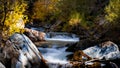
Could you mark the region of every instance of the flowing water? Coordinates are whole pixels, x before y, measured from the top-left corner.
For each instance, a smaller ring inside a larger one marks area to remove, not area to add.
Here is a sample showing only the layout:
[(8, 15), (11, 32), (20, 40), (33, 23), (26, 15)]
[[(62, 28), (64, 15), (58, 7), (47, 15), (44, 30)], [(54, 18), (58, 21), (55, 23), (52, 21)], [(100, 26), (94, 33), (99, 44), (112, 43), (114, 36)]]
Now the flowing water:
[(79, 41), (79, 38), (75, 36), (77, 35), (66, 33), (48, 33), (46, 36), (45, 40), (51, 43), (51, 42), (53, 43), (49, 45), (49, 44), (46, 45), (50, 46), (45, 48), (40, 47), (38, 48), (40, 52), (41, 52), (43, 56), (48, 62), (47, 63), (49, 67), (50, 68), (71, 68), (71, 65), (67, 59), (67, 57), (66, 56), (70, 54), (72, 54), (72, 52), (66, 52), (67, 47), (64, 45), (69, 44), (75, 43)]
[[(67, 47), (60, 47), (60, 48), (56, 46), (58, 45), (54, 45), (50, 48), (39, 48), (39, 49), (43, 56), (48, 62), (49, 63), (47, 63), (50, 68), (60, 68), (58, 67), (63, 66), (61, 68), (66, 66), (67, 67), (69, 66), (70, 68), (70, 65), (68, 60), (67, 62), (67, 57), (66, 56), (73, 53), (69, 52), (67, 52), (65, 51)], [(67, 66), (65, 65), (69, 65)]]
[[(79, 38), (74, 34), (68, 33), (58, 32), (60, 33), (54, 32), (48, 32), (50, 33), (46, 33), (46, 35), (45, 39), (47, 43), (46, 42), (43, 46), (41, 45), (43, 44), (39, 44), (43, 47), (39, 47), (38, 48), (40, 52), (41, 52), (43, 57), (48, 61), (47, 63), (49, 67), (50, 68), (72, 68), (72, 66), (67, 59), (67, 57), (66, 56), (70, 54), (72, 54), (72, 52), (66, 52), (67, 46), (65, 45), (75, 43), (79, 41)], [(104, 56), (107, 59), (112, 59), (120, 57), (120, 54), (119, 49), (114, 43), (114, 47), (113, 45), (105, 47), (102, 48), (98, 46), (94, 46), (86, 49), (82, 51), (86, 54), (93, 58), (97, 58), (102, 59)], [(85, 61), (85, 65), (91, 65), (94, 63), (92, 62), (88, 62), (90, 61), (86, 62)], [(101, 67), (107, 66), (103, 63), (101, 63)], [(112, 65), (110, 62), (111, 66), (117, 66), (114, 63)], [(33, 29), (41, 31), (42, 29), (40, 30), (35, 28), (31, 28)], [(119, 67), (115, 67), (117, 68)]]

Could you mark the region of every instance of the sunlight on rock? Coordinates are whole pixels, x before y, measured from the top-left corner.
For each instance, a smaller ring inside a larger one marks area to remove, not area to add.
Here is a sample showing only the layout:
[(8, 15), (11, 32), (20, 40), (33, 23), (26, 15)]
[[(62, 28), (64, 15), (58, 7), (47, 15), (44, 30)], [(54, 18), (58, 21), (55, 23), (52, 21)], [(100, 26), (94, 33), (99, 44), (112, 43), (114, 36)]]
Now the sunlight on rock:
[[(40, 55), (40, 54), (37, 48), (28, 37), (23, 34), (19, 34), (17, 33), (13, 35), (10, 37), (11, 42), (12, 42), (15, 49), (17, 49), (20, 54), (17, 63), (16, 61), (17, 65), (16, 63), (16, 68), (19, 67), (25, 68), (24, 67), (26, 66), (31, 67), (31, 63), (30, 65), (31, 61), (33, 65), (33, 63), (40, 63), (40, 62), (42, 58)], [(37, 64), (36, 66), (38, 66)]]
[(102, 59), (110, 60), (120, 58), (120, 52), (118, 46), (114, 43), (110, 41), (106, 41), (108, 42), (105, 42), (97, 46), (95, 46), (88, 48), (82, 51), (84, 52), (84, 53), (93, 58)]

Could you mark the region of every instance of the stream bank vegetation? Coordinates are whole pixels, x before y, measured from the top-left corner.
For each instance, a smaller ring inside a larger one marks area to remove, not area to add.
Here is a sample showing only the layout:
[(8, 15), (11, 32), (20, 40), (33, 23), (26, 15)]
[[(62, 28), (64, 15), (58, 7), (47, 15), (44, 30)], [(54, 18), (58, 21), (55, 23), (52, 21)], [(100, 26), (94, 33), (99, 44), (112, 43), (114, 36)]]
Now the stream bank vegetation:
[[(81, 39), (86, 40), (86, 39), (94, 41), (94, 40), (99, 42), (99, 40), (108, 39), (117, 43), (119, 43), (118, 41), (119, 37), (117, 40), (115, 38), (119, 36), (119, 11), (120, 13), (119, 4), (120, 0), (114, 1), (116, 0), (91, 0), (93, 1), (83, 0), (81, 1), (77, 0), (71, 1), (73, 0), (39, 0), (35, 1), (33, 0), (32, 4), (29, 4), (33, 7), (28, 9), (31, 11), (30, 13), (28, 13), (30, 20), (31, 21), (33, 25), (31, 26), (37, 25), (35, 26), (40, 26), (46, 28), (46, 32), (49, 31), (58, 31), (65, 32), (74, 33), (80, 36)], [(117, 35), (113, 36), (111, 36), (115, 34)], [(33, 13), (32, 15), (31, 12)], [(69, 27), (69, 31), (68, 29)]]

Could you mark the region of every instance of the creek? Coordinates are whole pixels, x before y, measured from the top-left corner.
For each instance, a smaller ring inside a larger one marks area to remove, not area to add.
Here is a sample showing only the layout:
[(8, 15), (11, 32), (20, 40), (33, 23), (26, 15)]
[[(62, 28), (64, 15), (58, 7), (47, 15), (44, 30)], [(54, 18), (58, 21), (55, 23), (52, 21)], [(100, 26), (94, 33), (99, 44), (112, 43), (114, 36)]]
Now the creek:
[[(42, 53), (42, 57), (43, 56), (46, 61), (47, 59), (47, 63), (49, 67), (50, 68), (72, 68), (73, 65), (71, 64), (70, 63), (67, 57), (69, 55), (74, 53), (70, 52), (67, 52), (66, 49), (70, 46), (67, 44), (73, 44), (79, 42), (79, 37), (76, 35), (71, 33), (61, 32), (47, 32), (45, 38), (45, 43), (43, 43), (39, 45), (41, 47), (38, 47), (38, 50)], [(93, 60), (94, 61), (94, 58), (96, 58), (100, 60), (104, 60), (103, 62), (99, 63), (98, 67), (99, 65), (99, 67), (103, 67), (107, 68), (105, 67), (109, 66), (111, 67), (114, 68), (113, 66), (117, 67), (117, 66), (113, 61), (113, 64), (110, 63), (112, 62), (108, 62), (105, 60), (114, 60), (120, 58), (120, 52), (118, 46), (114, 43), (110, 41), (106, 41), (108, 42), (101, 43), (101, 44), (90, 47), (82, 51), (87, 55), (90, 56)], [(90, 62), (85, 62), (85, 66), (89, 66), (89, 65), (93, 66), (94, 64), (94, 62)], [(31, 28), (39, 31), (45, 31), (41, 29), (41, 30), (38, 28), (39, 29), (35, 28)], [(85, 59), (87, 58), (83, 56), (82, 58)], [(106, 62), (108, 63), (103, 63)]]
[[(47, 63), (49, 67), (50, 68), (71, 68), (72, 65), (71, 65), (67, 59), (67, 57), (65, 56), (72, 54), (72, 52), (66, 52), (67, 46), (65, 45), (70, 44), (71, 44), (75, 43), (79, 41), (79, 38), (74, 34), (66, 33), (50, 32), (51, 33), (47, 33), (45, 38), (46, 42), (50, 43), (48, 44), (40, 45), (44, 47), (42, 47), (38, 47), (39, 51), (43, 54), (42, 55), (45, 59), (45, 60), (49, 61)], [(43, 46), (47, 46), (45, 47)]]

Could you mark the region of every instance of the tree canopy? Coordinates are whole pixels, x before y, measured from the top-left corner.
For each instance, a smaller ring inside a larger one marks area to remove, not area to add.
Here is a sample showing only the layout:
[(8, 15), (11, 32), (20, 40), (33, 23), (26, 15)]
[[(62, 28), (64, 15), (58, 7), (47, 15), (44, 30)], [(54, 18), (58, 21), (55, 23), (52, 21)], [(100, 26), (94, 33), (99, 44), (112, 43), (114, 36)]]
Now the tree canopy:
[[(36, 23), (43, 26), (42, 24), (47, 25), (45, 24), (50, 24), (52, 25), (58, 22), (58, 20), (62, 22), (54, 28), (57, 31), (63, 31), (72, 32), (80, 34), (83, 32), (78, 32), (82, 29), (86, 30), (90, 33), (88, 34), (93, 34), (97, 32), (100, 33), (102, 33), (103, 27), (106, 31), (106, 28), (109, 29), (109, 25), (108, 24), (111, 24), (118, 28), (119, 28), (120, 23), (119, 25), (120, 11), (120, 4), (119, 6), (120, 1), (118, 0), (1, 0), (0, 3), (0, 24), (1, 36), (6, 37), (7, 37), (14, 33), (15, 32), (21, 32), (22, 28), (23, 29), (25, 22), (29, 20), (33, 21), (33, 23)], [(107, 23), (108, 26), (107, 27), (105, 26)], [(113, 28), (112, 26), (111, 28)], [(69, 27), (69, 31), (68, 29)]]

